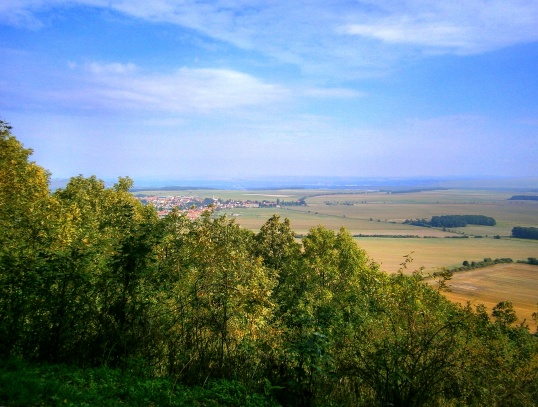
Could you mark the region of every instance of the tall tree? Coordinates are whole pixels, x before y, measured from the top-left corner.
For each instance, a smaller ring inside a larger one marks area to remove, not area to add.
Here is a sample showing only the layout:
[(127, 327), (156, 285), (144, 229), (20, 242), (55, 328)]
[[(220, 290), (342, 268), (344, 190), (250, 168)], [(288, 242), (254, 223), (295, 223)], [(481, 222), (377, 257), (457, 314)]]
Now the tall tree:
[[(187, 379), (194, 380), (210, 377), (248, 377), (251, 371), (248, 366), (261, 357), (254, 345), (266, 337), (265, 333), (273, 311), (271, 295), (276, 279), (262, 263), (261, 258), (254, 257), (251, 251), (254, 240), (254, 234), (224, 217), (214, 218), (208, 210), (198, 219), (192, 222), (174, 212), (165, 219), (167, 231), (161, 253), (166, 255), (166, 268), (163, 272), (172, 274), (177, 281), (171, 283), (171, 297), (167, 302), (179, 312), (170, 315), (170, 329), (174, 334), (174, 340), (169, 342), (169, 359), (174, 373), (180, 372)], [(239, 371), (236, 366), (243, 364)]]
[(25, 148), (11, 133), (11, 126), (0, 120), (0, 338), (0, 356), (8, 356), (21, 344), (20, 340), (25, 337), (31, 323), (29, 315), (35, 307), (33, 303), (39, 282), (39, 269), (43, 263), (40, 255), (44, 240), (49, 233), (47, 209), (50, 203), (48, 184), (49, 175), (43, 168), (28, 160), (33, 151)]
[[(64, 316), (71, 322), (56, 320), (53, 325), (79, 327), (85, 334), (73, 332), (69, 344), (77, 348), (79, 344), (72, 338), (83, 338), (88, 342), (82, 347), (88, 351), (87, 357), (95, 362), (122, 363), (126, 358), (137, 354), (152, 343), (148, 340), (149, 309), (153, 299), (154, 249), (156, 242), (154, 236), (158, 219), (153, 208), (144, 206), (128, 192), (133, 182), (127, 178), (121, 178), (113, 188), (105, 188), (104, 183), (94, 177), (86, 178), (80, 176), (71, 179), (66, 188), (57, 191), (54, 195), (63, 209), (65, 222), (64, 227), (70, 229), (60, 248), (51, 253), (51, 264), (56, 264), (55, 283), (51, 285), (58, 290), (58, 317)], [(63, 304), (78, 304), (77, 310), (63, 310)], [(84, 325), (76, 324), (84, 312)], [(61, 300), (66, 294), (70, 296), (67, 301)]]

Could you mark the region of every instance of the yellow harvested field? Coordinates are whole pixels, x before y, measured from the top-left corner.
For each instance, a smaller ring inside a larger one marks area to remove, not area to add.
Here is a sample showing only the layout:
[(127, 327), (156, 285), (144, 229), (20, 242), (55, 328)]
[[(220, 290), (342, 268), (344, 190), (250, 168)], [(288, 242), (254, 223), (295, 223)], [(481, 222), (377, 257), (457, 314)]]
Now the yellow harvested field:
[(291, 195), (277, 194), (273, 194), (253, 193), (243, 193), (245, 194), (241, 194), (246, 197), (253, 196), (258, 197), (277, 198), (288, 198), (293, 196)]
[(485, 238), (480, 239), (474, 238), (356, 238), (357, 245), (366, 250), (369, 257), (381, 265), (381, 269), (389, 273), (397, 272), (400, 264), (405, 260), (404, 256), (411, 254), (413, 261), (408, 267), (409, 272), (424, 267), (427, 273), (443, 267), (453, 268), (461, 266), (463, 261), (481, 261), (485, 258), (511, 258), (515, 261), (528, 259), (530, 257), (538, 257), (538, 241), (506, 238), (501, 239)]
[(481, 303), (486, 305), (490, 314), (494, 306), (501, 301), (512, 301), (520, 322), (525, 319), (533, 331), (537, 326), (532, 320), (532, 314), (538, 311), (538, 266), (518, 263), (498, 264), (490, 267), (455, 273), (449, 284), (452, 292), (444, 292), (445, 296), (452, 301), (465, 305), (469, 300), (474, 306)]

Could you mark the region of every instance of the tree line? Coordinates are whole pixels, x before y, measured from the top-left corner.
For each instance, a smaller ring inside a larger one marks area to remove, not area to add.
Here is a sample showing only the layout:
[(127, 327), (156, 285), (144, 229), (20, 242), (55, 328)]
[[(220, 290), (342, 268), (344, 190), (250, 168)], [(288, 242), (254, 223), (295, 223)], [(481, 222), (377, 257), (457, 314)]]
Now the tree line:
[(425, 219), (405, 220), (404, 223), (419, 226), (445, 228), (466, 227), (468, 224), (490, 226), (495, 226), (496, 222), (494, 218), (482, 215), (442, 215), (440, 216), (433, 216), (430, 221)]
[(538, 195), (515, 195), (508, 199), (511, 200), (529, 200), (534, 201), (538, 200)]
[(538, 238), (538, 228), (532, 227), (521, 227), (517, 226), (519, 227), (514, 227), (512, 230), (512, 237), (520, 238), (537, 240)]
[(202, 386), (214, 380), (233, 380), (253, 392), (259, 392), (286, 406), (318, 406), (533, 405), (538, 397), (538, 340), (523, 323), (518, 325), (511, 303), (502, 302), (489, 313), (483, 305), (460, 306), (447, 301), (440, 292), (424, 283), (420, 273), (403, 274), (409, 262), (403, 262), (401, 272), (391, 275), (383, 273), (343, 228), (336, 232), (318, 225), (297, 242), (289, 221), (272, 215), (257, 233), (241, 228), (234, 220), (208, 211), (193, 221), (176, 209), (160, 220), (152, 206), (143, 206), (129, 191), (133, 181), (123, 177), (110, 189), (94, 177), (73, 177), (65, 188), (49, 192), (47, 171), (29, 160), (32, 151), (23, 147), (3, 121), (0, 125), (0, 345), (1, 363), (17, 358), (33, 363), (67, 364), (87, 368), (106, 366), (123, 370), (137, 362), (153, 377), (170, 378), (185, 386)]

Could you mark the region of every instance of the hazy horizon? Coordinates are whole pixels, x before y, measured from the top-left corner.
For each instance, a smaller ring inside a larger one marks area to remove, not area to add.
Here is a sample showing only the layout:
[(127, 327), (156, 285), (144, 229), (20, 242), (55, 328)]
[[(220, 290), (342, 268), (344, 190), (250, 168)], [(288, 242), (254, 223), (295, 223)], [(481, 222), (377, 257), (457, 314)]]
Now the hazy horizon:
[[(298, 189), (313, 190), (317, 189), (360, 190), (408, 190), (449, 189), (490, 189), (538, 192), (538, 178), (527, 178), (497, 177), (483, 178), (461, 177), (457, 178), (449, 177), (373, 177), (369, 178), (361, 177), (326, 177), (268, 176), (266, 177), (207, 178), (178, 178), (162, 179), (134, 178), (133, 190), (159, 190), (204, 189), (227, 190), (269, 190)], [(70, 178), (51, 178), (50, 183), (51, 189), (64, 188)], [(102, 178), (106, 186), (111, 186), (117, 182), (118, 177), (112, 178)], [(92, 174), (81, 174), (87, 176)]]

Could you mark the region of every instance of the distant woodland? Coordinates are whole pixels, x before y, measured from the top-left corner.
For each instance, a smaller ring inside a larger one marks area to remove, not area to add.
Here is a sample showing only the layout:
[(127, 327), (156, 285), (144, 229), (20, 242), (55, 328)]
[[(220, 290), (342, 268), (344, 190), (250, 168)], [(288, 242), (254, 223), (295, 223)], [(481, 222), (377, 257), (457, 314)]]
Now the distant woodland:
[(518, 238), (531, 239), (538, 240), (538, 228), (532, 227), (514, 227), (512, 230), (512, 236)]
[(433, 216), (430, 221), (425, 219), (407, 220), (403, 223), (419, 226), (442, 228), (449, 228), (464, 227), (470, 224), (474, 225), (495, 226), (496, 222), (494, 218), (481, 215), (444, 215), (440, 216)]
[[(436, 289), (424, 283), (421, 273), (403, 273), (409, 262), (402, 263), (402, 273), (386, 274), (360, 249), (345, 228), (335, 232), (319, 225), (297, 242), (289, 221), (272, 215), (257, 233), (239, 227), (233, 220), (208, 211), (193, 221), (176, 209), (160, 220), (153, 206), (144, 206), (130, 193), (131, 179), (121, 177), (111, 189), (94, 177), (73, 177), (65, 188), (50, 192), (47, 171), (29, 160), (31, 151), (23, 147), (2, 121), (0, 135), (0, 405), (66, 405), (70, 403), (150, 405), (351, 406), (532, 406), (538, 399), (538, 337), (523, 324), (518, 324), (511, 302), (503, 301), (490, 311), (478, 303), (463, 307), (450, 302), (440, 293), (450, 276), (440, 275)], [(89, 401), (83, 397), (101, 397), (108, 392), (114, 392), (115, 401)], [(63, 386), (79, 386), (65, 396), (50, 392)], [(102, 387), (97, 392), (92, 384), (98, 376)], [(22, 380), (31, 373), (36, 379)]]
[(511, 200), (527, 200), (538, 201), (538, 195), (515, 195), (508, 199)]

